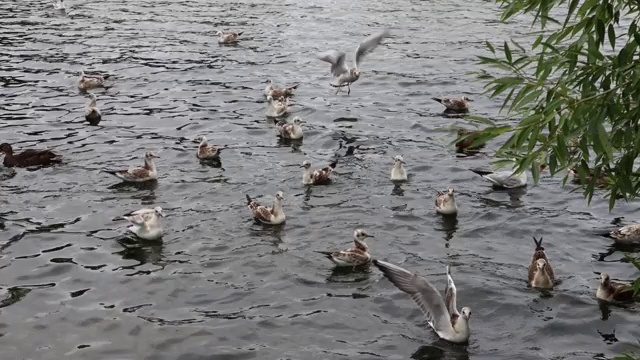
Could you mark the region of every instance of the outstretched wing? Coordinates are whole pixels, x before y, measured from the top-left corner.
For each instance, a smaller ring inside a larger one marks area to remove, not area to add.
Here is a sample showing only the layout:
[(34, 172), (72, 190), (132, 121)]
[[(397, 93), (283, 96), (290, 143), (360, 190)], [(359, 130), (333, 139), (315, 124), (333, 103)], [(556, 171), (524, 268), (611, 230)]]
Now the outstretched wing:
[(366, 55), (372, 51), (381, 43), (383, 39), (389, 35), (389, 31), (385, 29), (385, 30), (369, 36), (363, 41), (360, 44), (356, 50), (355, 57), (355, 66), (359, 69), (360, 64), (365, 55)]
[(345, 61), (346, 57), (345, 53), (341, 51), (332, 50), (318, 54), (318, 58), (323, 61), (329, 62), (332, 66), (331, 67), (331, 73), (336, 77), (340, 76), (340, 75), (349, 71)]
[(396, 287), (409, 295), (423, 312), (432, 328), (439, 334), (453, 334), (454, 332), (450, 317), (445, 304), (442, 298), (438, 292), (427, 280), (400, 267), (383, 261), (373, 260), (373, 262)]
[(450, 315), (452, 318), (456, 318), (460, 315), (457, 309), (457, 290), (454, 282), (450, 274), (450, 267), (448, 266), (446, 267), (447, 279), (447, 285), (445, 291), (445, 302)]

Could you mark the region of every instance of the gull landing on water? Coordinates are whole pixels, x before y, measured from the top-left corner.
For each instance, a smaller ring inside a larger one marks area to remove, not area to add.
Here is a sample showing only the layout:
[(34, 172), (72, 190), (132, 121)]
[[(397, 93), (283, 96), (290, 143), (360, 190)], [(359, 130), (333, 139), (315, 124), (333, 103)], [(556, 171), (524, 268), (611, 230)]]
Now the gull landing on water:
[(355, 247), (346, 250), (330, 252), (318, 251), (316, 252), (323, 254), (337, 266), (340, 267), (354, 267), (370, 263), (371, 258), (368, 247), (365, 241), (366, 237), (374, 237), (368, 234), (362, 229), (358, 229), (354, 231), (354, 239)]
[(394, 160), (394, 165), (392, 169), (390, 179), (393, 181), (406, 181), (408, 177), (407, 178), (407, 173), (403, 165), (406, 164), (404, 160), (402, 155), (398, 155), (393, 158)]
[(126, 228), (140, 238), (147, 240), (156, 240), (162, 237), (163, 231), (159, 218), (160, 217), (164, 217), (161, 207), (156, 207), (153, 209), (144, 208), (127, 214), (122, 217), (133, 225)]
[(205, 136), (201, 136), (201, 141), (198, 147), (196, 155), (198, 159), (203, 160), (219, 160), (220, 153), (223, 147), (218, 147), (214, 145), (209, 145)]
[(292, 85), (288, 87), (280, 88), (276, 87), (271, 79), (266, 80), (267, 85), (264, 91), (265, 96), (270, 96), (274, 99), (285, 98), (290, 97), (294, 95), (294, 90), (300, 85), (298, 84)]
[(350, 93), (350, 85), (358, 80), (360, 76), (360, 71), (359, 67), (363, 57), (372, 51), (381, 43), (383, 39), (389, 35), (389, 30), (383, 30), (381, 32), (371, 35), (361, 42), (355, 52), (354, 67), (350, 69), (346, 64), (346, 55), (344, 52), (334, 50), (325, 52), (318, 54), (318, 58), (323, 61), (331, 63), (331, 72), (337, 79), (337, 84), (332, 84), (330, 85), (337, 88), (336, 95), (342, 87), (347, 86), (348, 88), (348, 96)]
[(216, 34), (218, 37), (218, 43), (221, 44), (231, 44), (236, 43), (239, 41), (239, 37), (244, 33), (242, 32), (237, 33), (233, 32), (229, 32), (217, 31)]
[(285, 139), (296, 140), (302, 139), (304, 135), (301, 124), (304, 122), (302, 119), (296, 116), (291, 124), (288, 123), (284, 120), (282, 120), (276, 124), (279, 132), (279, 136)]
[(311, 161), (305, 160), (300, 167), (304, 168), (303, 173), (302, 183), (305, 185), (325, 185), (331, 182), (331, 178), (330, 177), (334, 169), (337, 165), (338, 160), (334, 160), (333, 162), (326, 166), (320, 169), (314, 170), (311, 167)]
[(438, 191), (437, 196), (435, 201), (436, 211), (441, 214), (446, 215), (450, 215), (457, 214), (458, 209), (454, 195), (454, 188), (449, 188), (446, 192), (442, 192)]
[(157, 179), (157, 172), (155, 164), (153, 160), (155, 158), (160, 158), (152, 152), (149, 151), (145, 153), (144, 163), (144, 167), (138, 167), (130, 168), (126, 170), (102, 170), (102, 171), (110, 174), (126, 182), (142, 183), (148, 181)]
[(92, 125), (98, 125), (101, 120), (101, 113), (96, 103), (96, 97), (94, 94), (90, 94), (90, 100), (88, 104), (87, 108), (85, 111), (85, 119)]
[(274, 225), (279, 225), (285, 222), (286, 218), (283, 210), (282, 203), (284, 199), (284, 195), (282, 191), (278, 191), (275, 197), (273, 207), (264, 206), (251, 199), (249, 195), (246, 195), (247, 202), (247, 206), (254, 216), (254, 219), (263, 224)]
[(455, 343), (467, 343), (470, 336), (469, 320), (471, 315), (471, 308), (463, 307), (460, 314), (457, 309), (457, 290), (450, 274), (449, 266), (446, 267), (447, 281), (444, 300), (434, 286), (425, 279), (398, 266), (374, 259), (373, 262), (396, 287), (409, 295), (423, 312), (429, 324), (440, 338)]
[(266, 114), (267, 117), (280, 117), (288, 113), (289, 109), (289, 98), (280, 98), (274, 99), (270, 94), (267, 98), (267, 102), (268, 104)]
[(540, 241), (533, 237), (536, 247), (528, 269), (528, 281), (530, 286), (543, 289), (552, 289), (555, 281), (553, 270), (547, 258), (544, 247), (542, 245), (543, 238), (541, 236)]
[(600, 284), (598, 290), (597, 288), (596, 296), (598, 299), (609, 302), (632, 302), (636, 300), (633, 295), (634, 292), (630, 284), (615, 282), (611, 281), (609, 275), (606, 273), (600, 273)]
[(440, 103), (445, 106), (447, 110), (451, 111), (462, 112), (467, 112), (469, 109), (469, 102), (474, 101), (466, 96), (464, 96), (460, 98), (431, 98), (433, 100)]

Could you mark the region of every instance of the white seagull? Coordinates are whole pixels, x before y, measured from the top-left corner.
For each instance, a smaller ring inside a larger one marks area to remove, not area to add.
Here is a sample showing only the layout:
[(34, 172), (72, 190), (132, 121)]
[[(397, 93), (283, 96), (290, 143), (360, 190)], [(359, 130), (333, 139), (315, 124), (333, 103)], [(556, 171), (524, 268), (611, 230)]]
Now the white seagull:
[(513, 171), (505, 171), (495, 172), (477, 169), (470, 169), (475, 173), (482, 176), (485, 179), (492, 183), (493, 186), (496, 187), (509, 189), (523, 187), (527, 185), (527, 176), (525, 171), (520, 172), (522, 173), (517, 174)]
[(459, 314), (456, 302), (457, 290), (450, 274), (449, 265), (446, 269), (448, 282), (445, 291), (445, 299), (443, 299), (435, 287), (425, 279), (398, 266), (382, 261), (373, 259), (373, 262), (396, 287), (410, 296), (422, 311), (426, 317), (429, 324), (440, 338), (455, 343), (467, 343), (470, 336), (469, 320), (471, 315), (471, 309), (464, 306)]
[(155, 240), (161, 238), (163, 234), (163, 230), (158, 217), (164, 217), (161, 207), (156, 207), (152, 209), (145, 208), (135, 211), (122, 217), (132, 224), (132, 225), (126, 228), (137, 236), (145, 240)]
[(247, 202), (247, 206), (252, 213), (255, 220), (263, 224), (274, 225), (278, 225), (282, 224), (287, 220), (283, 210), (282, 201), (284, 201), (284, 195), (282, 191), (278, 191), (275, 196), (274, 203), (272, 207), (262, 205), (253, 199), (248, 195), (246, 195)]
[(402, 155), (398, 155), (393, 158), (394, 162), (394, 165), (391, 171), (391, 174), (390, 179), (393, 181), (404, 181), (408, 179), (406, 170), (403, 165), (406, 164), (404, 160)]
[(454, 195), (454, 188), (449, 188), (446, 192), (442, 192), (438, 191), (437, 196), (435, 201), (436, 211), (441, 214), (446, 215), (450, 215), (457, 214), (458, 209)]
[(359, 66), (364, 56), (372, 51), (381, 43), (383, 39), (389, 35), (389, 30), (384, 30), (375, 34), (371, 35), (361, 42), (355, 52), (354, 67), (350, 69), (346, 64), (346, 54), (341, 51), (332, 50), (318, 54), (318, 58), (323, 61), (331, 63), (331, 72), (337, 79), (337, 84), (330, 84), (334, 87), (337, 87), (336, 95), (342, 87), (347, 86), (348, 88), (348, 94), (350, 94), (350, 85), (358, 80), (360, 76), (360, 71)]

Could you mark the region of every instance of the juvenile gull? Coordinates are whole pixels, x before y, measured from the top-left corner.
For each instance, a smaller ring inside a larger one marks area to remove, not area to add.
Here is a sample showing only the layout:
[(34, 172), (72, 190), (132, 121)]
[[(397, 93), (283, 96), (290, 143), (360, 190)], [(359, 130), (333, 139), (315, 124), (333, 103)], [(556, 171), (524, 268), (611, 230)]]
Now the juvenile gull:
[(148, 151), (145, 154), (144, 163), (144, 167), (134, 167), (124, 170), (102, 170), (102, 171), (110, 174), (126, 182), (132, 182), (139, 183), (157, 179), (157, 172), (155, 164), (153, 160), (155, 158), (160, 158), (152, 152)]
[(370, 263), (371, 258), (368, 246), (365, 241), (367, 237), (374, 237), (368, 234), (362, 229), (356, 229), (353, 234), (355, 246), (346, 250), (329, 252), (323, 251), (316, 251), (319, 253), (323, 254), (337, 266), (340, 267), (354, 267)]
[(98, 75), (89, 75), (84, 73), (84, 71), (80, 71), (80, 76), (77, 83), (78, 88), (82, 91), (84, 91), (95, 88), (104, 86), (104, 81), (110, 77), (110, 74)]
[(440, 338), (455, 343), (467, 343), (470, 336), (469, 320), (471, 315), (471, 308), (463, 307), (460, 314), (457, 309), (457, 290), (450, 274), (449, 266), (446, 267), (447, 281), (444, 300), (434, 286), (425, 279), (398, 266), (382, 261), (373, 259), (373, 262), (396, 287), (409, 295), (423, 312), (429, 324)]
[(442, 192), (438, 191), (437, 196), (435, 201), (436, 211), (441, 214), (446, 215), (450, 215), (457, 214), (457, 210), (458, 211), (453, 188), (449, 188), (446, 192)]
[(487, 171), (479, 169), (470, 169), (475, 173), (482, 176), (485, 179), (492, 183), (494, 187), (504, 188), (508, 189), (522, 187), (527, 185), (527, 176), (524, 170), (521, 173), (517, 174), (513, 171), (503, 171), (497, 172)]
[(236, 43), (239, 41), (239, 37), (244, 33), (242, 32), (237, 33), (233, 32), (229, 32), (217, 31), (216, 34), (218, 37), (218, 43), (221, 44), (229, 44)]
[(544, 247), (542, 245), (543, 238), (542, 237), (538, 240), (534, 237), (532, 237), (536, 246), (528, 270), (528, 279), (529, 285), (536, 288), (549, 289), (553, 288), (555, 279), (552, 267), (546, 255)]
[(266, 116), (271, 117), (280, 117), (288, 113), (289, 109), (289, 98), (280, 98), (274, 99), (270, 94), (267, 98), (267, 103), (268, 103), (267, 107)]
[(275, 99), (290, 97), (294, 95), (294, 90), (300, 85), (297, 84), (282, 88), (278, 88), (278, 87), (274, 85), (272, 79), (266, 80), (267, 85), (264, 90), (265, 96), (270, 96)]
[(389, 35), (389, 30), (383, 30), (381, 32), (371, 35), (361, 42), (356, 50), (354, 60), (354, 67), (350, 69), (346, 64), (346, 55), (344, 52), (334, 50), (325, 52), (318, 54), (318, 58), (323, 61), (327, 62), (331, 64), (331, 72), (337, 79), (337, 84), (332, 84), (330, 85), (337, 88), (336, 94), (340, 91), (341, 87), (346, 86), (348, 87), (348, 94), (350, 94), (350, 85), (358, 80), (360, 76), (360, 71), (359, 67), (363, 57), (372, 51), (381, 43), (383, 39)]
[(98, 125), (101, 120), (101, 113), (96, 103), (96, 97), (94, 93), (90, 94), (90, 100), (85, 111), (85, 119), (92, 125)]
[(465, 112), (469, 110), (469, 102), (474, 100), (464, 96), (460, 98), (431, 98), (445, 106), (447, 110), (455, 111), (460, 112)]
[(203, 160), (219, 160), (220, 153), (223, 147), (218, 147), (214, 145), (209, 145), (205, 136), (201, 136), (201, 141), (198, 147), (196, 155), (197, 155), (198, 159)]
[(609, 302), (632, 302), (637, 299), (635, 297), (634, 299), (632, 286), (630, 284), (615, 282), (611, 281), (609, 275), (606, 273), (600, 273), (600, 284), (598, 288), (596, 293), (596, 297), (601, 300)]
[(622, 243), (633, 243), (640, 242), (640, 224), (630, 224), (614, 230), (609, 233), (608, 236), (617, 242)]
[(5, 154), (3, 161), (4, 167), (21, 167), (40, 166), (44, 166), (62, 162), (61, 156), (48, 149), (44, 150), (38, 149), (29, 149), (20, 153), (14, 154), (12, 146), (7, 143), (2, 143), (0, 146), (0, 152)]
[(288, 123), (284, 120), (282, 120), (276, 124), (280, 136), (285, 139), (298, 140), (303, 138), (303, 132), (301, 124), (303, 123), (302, 119), (296, 116), (291, 124)]
[(246, 195), (247, 202), (247, 206), (252, 213), (255, 220), (263, 224), (274, 225), (284, 224), (286, 217), (282, 206), (282, 202), (284, 199), (284, 195), (282, 191), (278, 191), (275, 196), (273, 207), (264, 206), (251, 199), (249, 195)]
[(335, 160), (328, 165), (320, 169), (313, 170), (311, 167), (311, 163), (309, 160), (305, 160), (301, 166), (303, 169), (303, 174), (302, 183), (306, 185), (324, 185), (332, 182), (330, 177), (334, 169), (337, 165), (338, 160)]
[(156, 207), (152, 209), (145, 208), (135, 211), (122, 217), (132, 224), (132, 225), (128, 227), (128, 230), (144, 240), (155, 240), (161, 238), (163, 234), (163, 230), (158, 217), (164, 217), (161, 207)]
[(398, 155), (393, 158), (394, 162), (394, 165), (391, 171), (391, 174), (390, 179), (393, 181), (403, 181), (407, 180), (407, 173), (404, 167), (405, 162), (402, 155)]

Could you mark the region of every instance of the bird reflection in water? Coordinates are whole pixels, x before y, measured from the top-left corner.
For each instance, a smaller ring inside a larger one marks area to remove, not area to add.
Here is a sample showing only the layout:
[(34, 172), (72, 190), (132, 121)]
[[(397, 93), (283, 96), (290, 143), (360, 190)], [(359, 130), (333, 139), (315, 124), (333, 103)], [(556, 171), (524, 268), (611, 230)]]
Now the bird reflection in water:
[(404, 189), (402, 189), (402, 184), (400, 183), (394, 183), (394, 186), (392, 190), (391, 195), (396, 196), (403, 196), (404, 194)]
[(435, 228), (436, 231), (442, 231), (446, 233), (444, 238), (447, 242), (445, 247), (449, 248), (449, 242), (452, 238), (458, 228), (458, 220), (456, 214), (452, 215), (444, 215), (440, 216), (440, 220), (441, 228)]
[(122, 267), (131, 269), (149, 263), (155, 265), (162, 266), (164, 265), (163, 260), (164, 260), (163, 253), (164, 245), (162, 241), (150, 241), (139, 239), (133, 235), (119, 238), (117, 241), (124, 249), (114, 253), (121, 256), (123, 260), (133, 260), (138, 261), (138, 264), (131, 266), (126, 266)]
[(337, 266), (333, 268), (327, 278), (327, 282), (340, 283), (358, 283), (369, 280), (371, 273), (372, 273), (370, 263), (353, 267), (343, 267)]
[(444, 340), (440, 339), (430, 345), (426, 345), (421, 347), (411, 355), (411, 359), (420, 360), (469, 360), (470, 358), (466, 346), (454, 345)]
[(218, 158), (219, 159), (214, 159), (200, 160), (200, 163), (202, 167), (219, 168), (223, 171), (224, 171), (224, 168), (222, 168), (222, 164), (220, 159)]
[(283, 239), (284, 231), (286, 223), (278, 225), (273, 225), (263, 224), (254, 219), (254, 225), (251, 229), (251, 236), (255, 237), (260, 238), (260, 241), (268, 241), (278, 249), (273, 252), (275, 253), (282, 253), (288, 250)]
[(291, 147), (293, 153), (294, 152), (301, 152), (301, 147), (303, 143), (303, 139), (293, 140), (295, 139), (288, 139), (280, 137), (278, 137), (278, 140), (277, 145), (281, 147)]
[(524, 206), (524, 202), (522, 198), (527, 192), (526, 186), (521, 188), (509, 189), (492, 189), (483, 194), (485, 195), (499, 193), (506, 193), (509, 197), (509, 201), (496, 200), (488, 198), (480, 198), (487, 206), (492, 207), (501, 207), (505, 206), (509, 208), (519, 208)]

